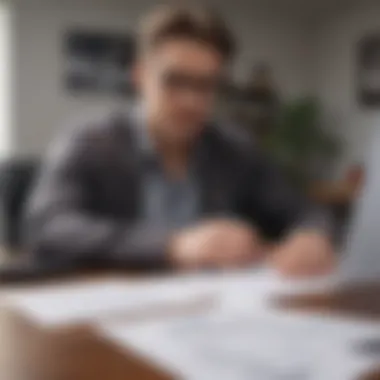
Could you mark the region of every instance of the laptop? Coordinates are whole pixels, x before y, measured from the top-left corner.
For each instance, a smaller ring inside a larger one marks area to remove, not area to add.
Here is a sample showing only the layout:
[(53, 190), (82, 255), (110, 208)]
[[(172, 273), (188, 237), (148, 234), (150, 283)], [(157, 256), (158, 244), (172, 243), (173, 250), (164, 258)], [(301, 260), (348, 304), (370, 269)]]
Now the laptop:
[(339, 278), (343, 283), (362, 282), (376, 282), (380, 283), (380, 129), (375, 132), (375, 137), (369, 152), (366, 168), (366, 182), (364, 187), (355, 206), (350, 226), (347, 231), (347, 240), (345, 245), (341, 264), (338, 270)]

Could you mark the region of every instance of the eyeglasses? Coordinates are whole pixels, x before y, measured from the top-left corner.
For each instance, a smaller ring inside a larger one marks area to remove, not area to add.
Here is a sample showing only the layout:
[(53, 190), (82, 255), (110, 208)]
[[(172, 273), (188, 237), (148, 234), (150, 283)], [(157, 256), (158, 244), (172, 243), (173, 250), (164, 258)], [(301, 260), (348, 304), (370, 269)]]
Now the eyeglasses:
[(188, 73), (184, 73), (172, 71), (170, 73), (169, 71), (162, 74), (162, 82), (165, 87), (174, 91), (183, 92), (189, 91), (201, 96), (212, 95), (218, 93), (221, 87), (222, 83), (221, 79), (218, 77), (196, 75), (192, 75)]

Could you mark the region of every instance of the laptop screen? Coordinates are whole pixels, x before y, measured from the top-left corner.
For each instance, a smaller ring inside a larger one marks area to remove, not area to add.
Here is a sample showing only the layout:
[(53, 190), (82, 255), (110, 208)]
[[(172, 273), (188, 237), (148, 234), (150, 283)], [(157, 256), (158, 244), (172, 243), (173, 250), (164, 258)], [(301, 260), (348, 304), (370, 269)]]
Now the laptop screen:
[(348, 230), (346, 246), (340, 271), (343, 281), (354, 282), (380, 281), (380, 128), (375, 133), (375, 137), (368, 158), (366, 168), (366, 178), (365, 185), (356, 205), (353, 214), (350, 228)]

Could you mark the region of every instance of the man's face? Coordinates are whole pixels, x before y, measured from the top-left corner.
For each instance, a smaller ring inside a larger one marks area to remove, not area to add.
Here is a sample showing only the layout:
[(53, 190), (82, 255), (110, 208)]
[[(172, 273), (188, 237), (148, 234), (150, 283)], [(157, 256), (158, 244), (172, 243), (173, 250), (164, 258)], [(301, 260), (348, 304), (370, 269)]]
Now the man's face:
[(149, 116), (153, 121), (154, 126), (164, 139), (179, 143), (189, 141), (199, 133), (212, 110), (222, 76), (223, 68), (223, 58), (218, 52), (207, 45), (189, 40), (179, 39), (175, 39), (164, 42), (148, 55), (139, 63), (136, 77), (138, 86)]

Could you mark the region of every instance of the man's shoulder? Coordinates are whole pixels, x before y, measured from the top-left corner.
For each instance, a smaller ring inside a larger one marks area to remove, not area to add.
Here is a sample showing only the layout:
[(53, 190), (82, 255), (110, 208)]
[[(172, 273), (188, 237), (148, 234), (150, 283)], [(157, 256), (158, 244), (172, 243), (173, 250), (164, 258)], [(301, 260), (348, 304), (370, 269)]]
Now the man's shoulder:
[(104, 109), (100, 111), (90, 111), (79, 116), (71, 120), (66, 124), (66, 128), (64, 129), (64, 133), (72, 137), (80, 138), (103, 139), (114, 134), (122, 128), (128, 130), (129, 130), (131, 121), (128, 112), (115, 108), (111, 108), (107, 109)]
[(104, 110), (93, 112), (88, 112), (70, 120), (66, 124), (48, 149), (47, 156), (51, 158), (62, 159), (66, 157), (79, 155), (82, 157), (102, 157), (112, 152), (121, 139), (127, 143), (130, 139), (129, 132), (131, 129), (129, 120), (126, 113), (116, 108)]
[(104, 110), (85, 113), (71, 120), (67, 123), (58, 137), (58, 141), (66, 142), (69, 145), (77, 145), (86, 146), (92, 150), (99, 148), (111, 147), (122, 140), (127, 141), (132, 140), (132, 122), (128, 112), (115, 108), (111, 108)]

